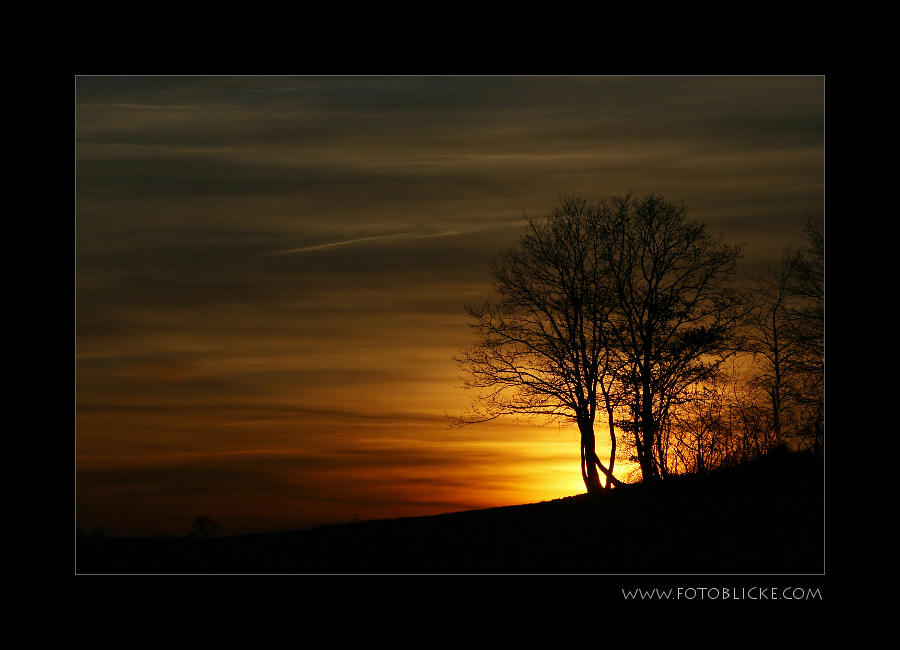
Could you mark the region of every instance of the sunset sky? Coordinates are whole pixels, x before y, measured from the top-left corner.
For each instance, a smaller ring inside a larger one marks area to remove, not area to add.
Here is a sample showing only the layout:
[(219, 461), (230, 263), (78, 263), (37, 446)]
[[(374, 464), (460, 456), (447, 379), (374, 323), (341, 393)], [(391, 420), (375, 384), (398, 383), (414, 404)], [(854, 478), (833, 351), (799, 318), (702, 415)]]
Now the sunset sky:
[(777, 252), (798, 235), (806, 213), (824, 213), (825, 79), (821, 76), (716, 77), (562, 77), (80, 76), (75, 78), (75, 510), (78, 527), (114, 535), (186, 535), (196, 515), (210, 515), (224, 535), (299, 529), (323, 523), (422, 515), (553, 499), (582, 492), (576, 431), (509, 421), (451, 429), (446, 414), (460, 414), (469, 402), (452, 355), (473, 341), (462, 304), (484, 300), (490, 291), (489, 260), (522, 232), (523, 214), (546, 214), (562, 195), (578, 193), (594, 202), (626, 192), (663, 194), (736, 244), (745, 241), (748, 263)]

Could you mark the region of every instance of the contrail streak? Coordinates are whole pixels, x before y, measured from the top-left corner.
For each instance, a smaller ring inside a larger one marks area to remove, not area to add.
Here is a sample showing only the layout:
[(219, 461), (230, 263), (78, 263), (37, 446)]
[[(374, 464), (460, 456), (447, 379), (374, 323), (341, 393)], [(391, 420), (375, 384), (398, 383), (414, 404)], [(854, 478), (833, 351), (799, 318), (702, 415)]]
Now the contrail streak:
[(408, 237), (428, 238), (435, 237), (455, 235), (500, 227), (521, 226), (521, 221), (514, 222), (497, 223), (430, 231), (417, 231), (365, 237), (297, 248), (269, 253), (266, 255), (282, 255), (314, 251), (375, 241)]
[(418, 235), (422, 236), (428, 233), (422, 233), (411, 232), (409, 233), (400, 233), (387, 235), (373, 236), (348, 240), (310, 246), (292, 249), (270, 253), (270, 255), (279, 255), (304, 252), (319, 250), (365, 242), (387, 239)]

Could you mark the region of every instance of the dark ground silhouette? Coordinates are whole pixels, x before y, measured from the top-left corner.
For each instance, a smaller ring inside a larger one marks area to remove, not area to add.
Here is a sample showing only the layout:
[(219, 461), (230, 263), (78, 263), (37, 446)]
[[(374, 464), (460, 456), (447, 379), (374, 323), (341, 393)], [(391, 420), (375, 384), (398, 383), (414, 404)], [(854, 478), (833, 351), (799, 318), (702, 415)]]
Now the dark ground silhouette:
[(146, 539), (106, 538), (78, 540), (76, 548), (76, 574), (240, 574), (407, 574), (822, 574), (825, 570), (824, 468), (822, 458), (784, 452), (715, 474), (678, 476), (657, 485), (643, 484), (627, 486), (593, 497), (581, 495), (540, 503), (430, 516), (340, 524), (301, 531), (203, 539)]

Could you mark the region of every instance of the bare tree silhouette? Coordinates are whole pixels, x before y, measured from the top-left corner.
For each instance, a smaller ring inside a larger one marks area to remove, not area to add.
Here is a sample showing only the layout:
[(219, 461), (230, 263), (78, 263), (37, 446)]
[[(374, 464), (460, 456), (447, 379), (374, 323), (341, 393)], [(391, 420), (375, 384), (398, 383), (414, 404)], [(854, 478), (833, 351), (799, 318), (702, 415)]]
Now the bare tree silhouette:
[(796, 331), (796, 315), (798, 307), (796, 293), (793, 288), (798, 280), (802, 261), (802, 254), (789, 245), (784, 248), (780, 258), (760, 262), (756, 270), (751, 276), (754, 283), (751, 289), (753, 304), (748, 321), (747, 349), (761, 361), (756, 381), (768, 397), (771, 407), (773, 428), (776, 445), (783, 442), (783, 417), (788, 405), (794, 375), (801, 350)]
[[(600, 472), (608, 478), (607, 486), (620, 484), (611, 471), (615, 455), (615, 408), (630, 402), (633, 408), (632, 434), (644, 480), (665, 476), (665, 451), (661, 434), (670, 408), (690, 386), (714, 376), (720, 365), (738, 348), (732, 343), (746, 301), (730, 284), (741, 249), (708, 235), (703, 222), (686, 220), (687, 209), (650, 194), (637, 201), (629, 194), (595, 206), (580, 197), (562, 197), (559, 206), (541, 219), (526, 216), (528, 228), (517, 246), (504, 251), (493, 263), (494, 293), (481, 307), (467, 307), (471, 325), (479, 337), (476, 344), (455, 357), (468, 376), (464, 387), (480, 390), (468, 415), (456, 419), (462, 423), (482, 421), (509, 414), (557, 418), (575, 422), (580, 433), (583, 480), (589, 493), (601, 488)], [(594, 425), (599, 408), (606, 412), (613, 451), (608, 469), (596, 455)]]
[(747, 349), (755, 356), (756, 375), (753, 379), (769, 398), (776, 444), (788, 443), (795, 447), (798, 441), (808, 440), (811, 449), (820, 450), (824, 420), (824, 236), (821, 219), (813, 214), (805, 218), (802, 247), (787, 245), (779, 258), (762, 261), (753, 275), (753, 307), (748, 319)]
[(689, 387), (715, 376), (723, 362), (737, 351), (736, 338), (746, 302), (742, 293), (731, 285), (742, 246), (729, 244), (708, 234), (704, 222), (687, 219), (688, 207), (667, 202), (662, 196), (650, 194), (638, 200), (631, 196), (613, 197), (603, 241), (609, 281), (614, 291), (615, 306), (612, 312), (613, 345), (627, 360), (630, 368), (618, 377), (634, 395), (637, 414), (634, 438), (643, 479), (656, 479), (666, 475), (663, 431), (671, 406), (681, 399)]
[(797, 334), (802, 352), (799, 365), (804, 379), (801, 403), (804, 409), (812, 450), (821, 454), (824, 441), (824, 381), (825, 331), (824, 315), (825, 293), (824, 289), (825, 273), (825, 241), (824, 222), (820, 214), (808, 214), (804, 222), (802, 260), (799, 278), (795, 288), (796, 293), (803, 301), (803, 306), (797, 313)]
[(615, 432), (611, 417), (609, 431), (613, 449), (608, 468), (597, 457), (594, 427), (598, 407), (612, 409), (616, 399), (613, 383), (616, 360), (607, 328), (611, 306), (608, 284), (603, 281), (604, 265), (600, 255), (603, 213), (580, 197), (567, 197), (543, 219), (526, 216), (528, 228), (517, 246), (503, 251), (493, 263), (494, 295), (481, 306), (466, 306), (471, 325), (478, 335), (478, 343), (454, 358), (468, 374), (464, 387), (485, 390), (475, 398), (476, 406), (456, 422), (463, 423), (482, 421), (505, 415), (524, 415), (573, 421), (580, 431), (582, 476), (588, 493), (601, 489), (600, 472), (607, 477), (607, 486), (619, 484), (612, 471), (615, 458)]

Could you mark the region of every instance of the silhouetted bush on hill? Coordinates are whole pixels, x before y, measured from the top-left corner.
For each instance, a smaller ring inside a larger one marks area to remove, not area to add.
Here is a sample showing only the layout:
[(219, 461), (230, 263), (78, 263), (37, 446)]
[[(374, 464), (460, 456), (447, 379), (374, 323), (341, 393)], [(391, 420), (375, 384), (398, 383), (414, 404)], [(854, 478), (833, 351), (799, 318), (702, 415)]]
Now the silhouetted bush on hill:
[(822, 574), (824, 570), (824, 469), (821, 457), (778, 452), (743, 465), (705, 475), (677, 476), (655, 485), (633, 484), (594, 496), (581, 495), (545, 502), (431, 516), (350, 523), (303, 531), (204, 539), (91, 539), (78, 541), (75, 572), (82, 574), (131, 573), (176, 573), (431, 574)]

